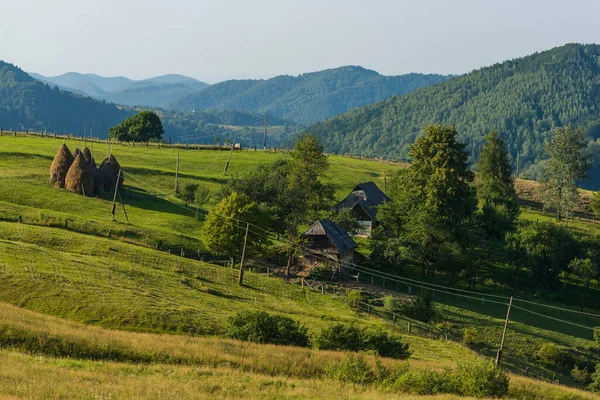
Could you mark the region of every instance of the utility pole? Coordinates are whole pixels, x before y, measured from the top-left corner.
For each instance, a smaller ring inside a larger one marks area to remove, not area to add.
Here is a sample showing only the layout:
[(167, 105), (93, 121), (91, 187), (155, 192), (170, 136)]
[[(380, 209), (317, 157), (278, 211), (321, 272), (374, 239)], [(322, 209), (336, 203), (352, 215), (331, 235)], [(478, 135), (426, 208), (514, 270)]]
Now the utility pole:
[(384, 170), (384, 194), (388, 195), (387, 194), (387, 170)]
[(124, 203), (120, 194), (120, 192), (118, 192), (119, 199), (122, 206), (125, 217), (126, 217), (127, 223), (130, 223), (128, 217), (127, 212), (126, 212)]
[(265, 115), (264, 118), (264, 135), (263, 146), (265, 151), (266, 151), (266, 147), (267, 129), (267, 115)]
[(233, 150), (234, 150), (235, 143), (236, 137), (234, 137), (232, 142), (231, 149), (229, 154), (228, 159), (225, 166), (223, 174), (224, 173), (225, 175), (227, 171), (229, 166)]
[(286, 269), (286, 281), (289, 281), (290, 275), (290, 266), (292, 258), (292, 257), (291, 253), (288, 258)]
[(114, 194), (111, 211), (112, 219), (113, 222), (115, 220), (116, 202), (117, 195), (118, 191), (118, 187), (121, 175), (121, 170), (119, 170), (119, 171), (116, 182)]
[(245, 234), (243, 250), (241, 258), (239, 274), (239, 279), (238, 281), (239, 285), (243, 285), (244, 268), (243, 263), (244, 265), (244, 260), (245, 256), (246, 248), (247, 241), (249, 229), (249, 223), (247, 223), (246, 226), (246, 230)]
[(497, 353), (496, 364), (495, 362), (496, 368), (499, 368), (505, 339), (505, 337), (509, 321), (511, 306), (512, 306), (513, 296), (511, 296), (509, 301), (506, 318), (501, 341), (500, 347)]
[(176, 171), (175, 178), (175, 193), (178, 194), (179, 192), (178, 179), (179, 161), (179, 153), (177, 153)]

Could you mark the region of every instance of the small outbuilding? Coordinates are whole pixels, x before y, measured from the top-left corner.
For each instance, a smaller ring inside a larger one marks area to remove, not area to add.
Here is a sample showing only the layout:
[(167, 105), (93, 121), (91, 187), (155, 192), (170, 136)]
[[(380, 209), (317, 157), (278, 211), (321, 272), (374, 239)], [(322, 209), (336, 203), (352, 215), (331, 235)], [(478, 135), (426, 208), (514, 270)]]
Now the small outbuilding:
[(308, 230), (302, 236), (307, 239), (307, 247), (315, 254), (305, 255), (305, 262), (310, 265), (315, 265), (328, 262), (325, 260), (331, 260), (332, 270), (342, 273), (349, 268), (353, 268), (347, 263), (353, 263), (355, 259), (354, 255), (357, 245), (351, 237), (338, 225), (328, 219), (322, 219), (314, 222)]
[(337, 204), (334, 208), (336, 210), (347, 208), (351, 210), (353, 216), (360, 225), (361, 229), (358, 235), (369, 236), (376, 224), (377, 207), (392, 200), (373, 182), (365, 182), (357, 185), (346, 198)]

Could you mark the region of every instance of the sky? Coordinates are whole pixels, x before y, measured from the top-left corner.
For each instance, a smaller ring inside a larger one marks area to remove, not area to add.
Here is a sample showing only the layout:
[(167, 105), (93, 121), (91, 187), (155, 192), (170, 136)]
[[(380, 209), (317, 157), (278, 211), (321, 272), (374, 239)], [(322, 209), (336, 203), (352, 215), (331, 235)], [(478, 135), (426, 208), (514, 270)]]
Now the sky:
[(600, 43), (600, 31), (597, 20), (600, 13), (600, 2), (593, 0), (506, 0), (498, 1), (476, 0), (255, 0), (251, 1), (233, 0), (129, 0), (0, 0), (0, 59), (15, 64), (27, 71), (53, 76), (70, 71), (141, 79), (169, 73), (180, 73), (210, 83), (231, 79), (264, 78), (285, 74), (293, 75), (347, 65), (360, 65), (386, 75), (398, 75), (412, 72), (454, 74), (462, 74), (481, 67), (569, 43)]

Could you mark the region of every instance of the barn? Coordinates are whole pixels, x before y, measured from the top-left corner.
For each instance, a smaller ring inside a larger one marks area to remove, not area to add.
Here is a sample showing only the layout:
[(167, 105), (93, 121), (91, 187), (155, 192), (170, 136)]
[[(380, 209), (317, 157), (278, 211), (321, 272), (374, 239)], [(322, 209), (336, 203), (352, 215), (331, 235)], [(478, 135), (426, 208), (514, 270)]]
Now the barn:
[(325, 263), (330, 259), (330, 264), (334, 272), (342, 273), (352, 267), (348, 263), (352, 263), (356, 260), (354, 256), (357, 245), (351, 237), (339, 226), (328, 219), (323, 219), (315, 221), (307, 231), (303, 233), (303, 237), (307, 239), (307, 246), (314, 254), (305, 256), (305, 263), (312, 266)]
[(377, 207), (391, 200), (374, 182), (366, 182), (357, 184), (348, 196), (334, 207), (335, 211), (344, 208), (348, 208), (352, 210), (352, 214), (362, 228), (357, 234), (361, 236), (370, 236), (372, 231), (376, 224)]

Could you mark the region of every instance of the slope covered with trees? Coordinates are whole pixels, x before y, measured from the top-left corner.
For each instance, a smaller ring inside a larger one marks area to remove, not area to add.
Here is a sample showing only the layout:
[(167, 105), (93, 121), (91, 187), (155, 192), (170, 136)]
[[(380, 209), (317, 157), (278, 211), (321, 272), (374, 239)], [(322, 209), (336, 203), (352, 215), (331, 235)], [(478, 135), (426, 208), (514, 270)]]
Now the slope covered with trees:
[(74, 133), (83, 134), (84, 125), (99, 135), (106, 134), (109, 127), (118, 123), (124, 118), (132, 114), (113, 105), (53, 88), (33, 78), (20, 69), (10, 64), (0, 61), (0, 126), (5, 130), (42, 130)]
[(216, 84), (172, 103), (169, 107), (178, 110), (234, 109), (265, 113), (299, 123), (313, 123), (361, 106), (395, 95), (400, 95), (447, 80), (450, 76), (415, 74), (396, 76), (384, 76), (361, 67), (347, 66), (296, 76), (279, 76), (265, 80), (231, 80)]
[(597, 139), (600, 135), (597, 122), (600, 118), (600, 45), (567, 44), (550, 50), (483, 68), (434, 86), (419, 90), (404, 96), (397, 96), (341, 115), (308, 128), (308, 132), (317, 134), (326, 145), (326, 151), (385, 156), (406, 160), (409, 147), (428, 124), (436, 123), (454, 125), (459, 133), (459, 139), (466, 143), (473, 159), (477, 158), (486, 134), (495, 128), (507, 144), (514, 166), (519, 152), (519, 171), (522, 172), (547, 157), (543, 144), (553, 128), (567, 125), (586, 126), (589, 139)]

